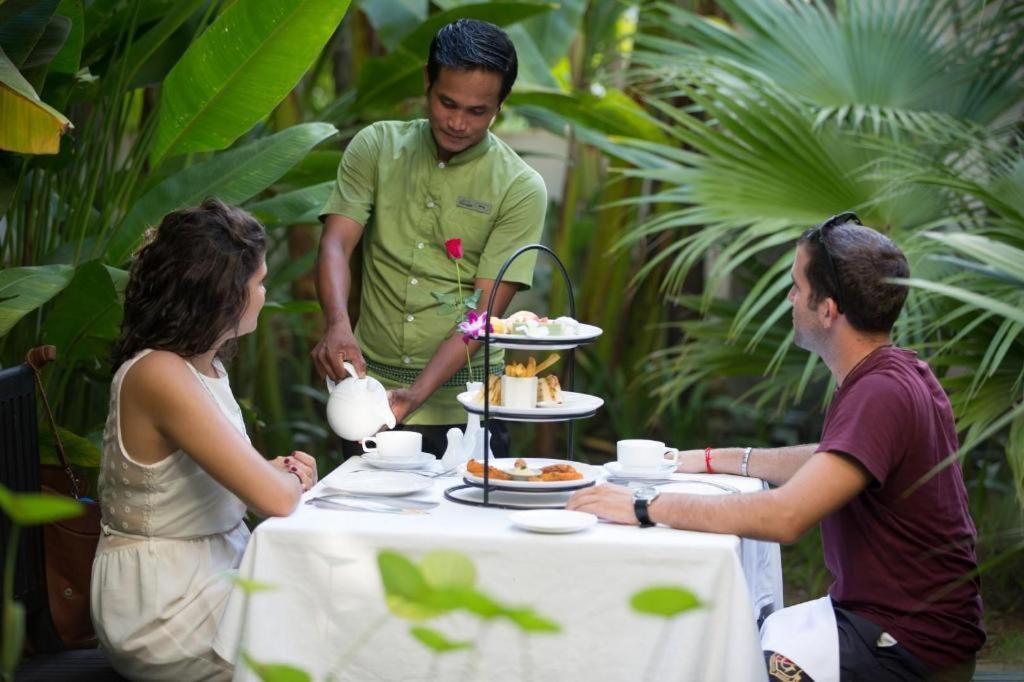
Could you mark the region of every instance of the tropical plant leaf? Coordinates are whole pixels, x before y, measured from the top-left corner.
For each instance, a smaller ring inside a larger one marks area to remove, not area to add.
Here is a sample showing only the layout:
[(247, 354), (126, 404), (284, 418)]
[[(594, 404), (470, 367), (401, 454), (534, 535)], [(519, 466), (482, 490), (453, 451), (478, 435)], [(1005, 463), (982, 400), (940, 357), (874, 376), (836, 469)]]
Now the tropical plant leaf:
[[(321, 307), (317, 301), (309, 300), (297, 300), (284, 303), (272, 302), (267, 302), (264, 307), (264, 314), (278, 314), (301, 315), (315, 314), (321, 312)], [(307, 262), (306, 271), (310, 270)]]
[(122, 312), (110, 275), (104, 265), (96, 259), (80, 266), (67, 286), (56, 300), (42, 330), (44, 342), (56, 346), (64, 359), (73, 360), (102, 356), (109, 343), (119, 335)]
[(383, 550), (378, 553), (378, 567), (380, 571), (382, 582), (386, 593), (407, 599), (415, 600), (422, 596), (428, 589), (427, 583), (418, 567), (408, 558), (397, 552), (389, 550)]
[(0, 662), (4, 673), (13, 679), (13, 674), (21, 657), (24, 643), (25, 627), (25, 610), (22, 603), (15, 601), (3, 603), (2, 614), (4, 626), (2, 636), (2, 648)]
[[(727, 59), (761, 74), (818, 110), (818, 124), (829, 119), (841, 126), (868, 127), (879, 133), (883, 128), (928, 133), (952, 119), (969, 119), (984, 123), (993, 121), (1020, 97), (1022, 79), (1016, 66), (1024, 55), (1024, 22), (1012, 15), (1011, 3), (998, 3), (992, 12), (983, 12), (967, 4), (920, 2), (880, 5), (870, 0), (854, 0), (836, 4), (834, 10), (824, 3), (765, 3), (752, 0), (723, 0), (719, 4), (735, 22), (735, 27), (662, 2), (645, 17), (645, 28), (638, 39), (641, 62), (669, 69), (681, 59), (704, 55)], [(997, 39), (992, 39), (991, 26), (1004, 27)]]
[(1020, 324), (1024, 324), (1024, 310), (1001, 300), (980, 294), (963, 288), (950, 285), (940, 282), (929, 281), (916, 278), (908, 279), (895, 279), (896, 282), (905, 284), (909, 286), (927, 290), (967, 303), (978, 309), (985, 310), (1014, 321)]
[(150, 28), (140, 37), (132, 42), (126, 54), (108, 69), (109, 73), (118, 74), (123, 69), (125, 82), (133, 82), (139, 70), (145, 68), (159, 48), (204, 4), (206, 0), (176, 0), (154, 26)]
[[(67, 462), (73, 466), (95, 469), (101, 465), (101, 451), (88, 439), (78, 435), (66, 428), (58, 425), (57, 431), (60, 436)], [(40, 463), (46, 465), (60, 465), (60, 461), (57, 455), (53, 437), (48, 424), (40, 422), (38, 426), (38, 436)]]
[(15, 493), (0, 484), (0, 509), (10, 518), (12, 522), (22, 527), (40, 525), (75, 517), (80, 516), (85, 510), (81, 503), (69, 497), (44, 493)]
[(246, 209), (250, 212), (268, 228), (306, 223), (316, 223), (320, 213), (336, 183), (335, 181), (330, 181), (277, 195), (269, 199), (247, 204)]
[(43, 102), (1, 48), (0, 50), (0, 120), (4, 121), (0, 128), (0, 149), (28, 154), (55, 154), (59, 151), (61, 135), (71, 126), (70, 121), (59, 112)]
[(375, 31), (375, 36), (388, 51), (393, 50), (403, 37), (407, 35), (417, 26), (427, 18), (428, 10), (428, 0), (361, 0), (358, 7), (364, 12)]
[(431, 589), (457, 588), (470, 588), (474, 585), (476, 578), (476, 570), (472, 562), (463, 554), (453, 551), (437, 550), (426, 554), (420, 563), (420, 570), (425, 581)]
[(1008, 243), (976, 234), (964, 233), (946, 233), (928, 232), (923, 235), (975, 259), (983, 266), (1003, 273), (1024, 288), (1024, 250), (1016, 248)]
[(16, 68), (21, 69), (32, 53), (43, 36), (59, 4), (59, 0), (39, 0), (24, 8), (21, 12), (0, 23), (0, 44)]
[(243, 652), (242, 657), (246, 664), (262, 682), (310, 682), (312, 678), (308, 673), (294, 666), (278, 663), (262, 663), (255, 660), (248, 653)]
[(269, 4), (260, 0), (238, 0), (220, 14), (213, 24), (193, 43), (172, 70), (164, 83), (156, 132), (151, 158), (155, 165), (170, 154), (224, 149), (271, 111), (288, 93), (314, 61), (341, 20), (349, 4), (348, 0), (283, 0)]
[(73, 75), (78, 71), (84, 42), (84, 9), (82, 0), (61, 0), (57, 14), (67, 18), (70, 23), (70, 31), (60, 50), (50, 63), (49, 68), (51, 73), (63, 74), (69, 76)]
[(237, 574), (237, 571), (232, 571), (229, 576), (230, 581), (237, 587), (242, 590), (245, 594), (249, 595), (261, 592), (271, 591), (277, 589), (277, 586), (269, 583), (243, 578)]
[(529, 607), (505, 609), (503, 615), (514, 623), (522, 630), (529, 633), (556, 633), (561, 631), (561, 626), (554, 621), (539, 614)]
[(639, 105), (620, 90), (613, 89), (597, 93), (567, 93), (531, 90), (518, 90), (510, 95), (508, 102), (514, 106), (535, 106), (547, 109), (573, 122), (604, 134), (638, 139), (664, 144), (669, 141), (659, 126)]
[(652, 587), (635, 593), (631, 596), (630, 605), (637, 612), (669, 618), (674, 617), (688, 611), (703, 607), (702, 602), (689, 589), (665, 586), (663, 587)]
[(34, 311), (46, 303), (64, 289), (71, 280), (74, 270), (70, 265), (48, 265), (0, 270), (0, 336), (6, 335), (17, 322), (27, 314)]
[(54, 13), (46, 25), (42, 34), (34, 45), (30, 54), (19, 66), (21, 73), (37, 92), (42, 91), (46, 76), (55, 57), (59, 54), (66, 42), (71, 32), (72, 22), (69, 17)]
[(436, 653), (444, 653), (471, 648), (474, 646), (473, 641), (454, 641), (449, 639), (441, 633), (433, 629), (421, 626), (414, 626), (410, 628), (410, 634), (417, 640)]
[(117, 265), (126, 261), (148, 227), (157, 224), (164, 214), (181, 207), (198, 204), (206, 197), (215, 196), (228, 203), (240, 204), (271, 185), (316, 145), (335, 134), (335, 127), (325, 123), (301, 124), (235, 149), (215, 155), (205, 161), (189, 166), (163, 181), (136, 201), (112, 237), (107, 250), (108, 262)]

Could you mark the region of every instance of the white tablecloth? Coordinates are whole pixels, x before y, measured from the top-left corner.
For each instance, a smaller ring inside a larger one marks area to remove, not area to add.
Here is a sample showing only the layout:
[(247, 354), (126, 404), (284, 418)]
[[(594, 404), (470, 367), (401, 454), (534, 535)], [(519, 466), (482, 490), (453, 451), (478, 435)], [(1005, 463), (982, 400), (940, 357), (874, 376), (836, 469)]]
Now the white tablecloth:
[[(517, 530), (507, 520), (512, 511), (471, 507), (446, 501), (426, 515), (334, 511), (303, 505), (290, 517), (266, 520), (255, 530), (242, 562), (240, 576), (276, 586), (251, 596), (246, 616), (242, 591), (236, 589), (220, 626), (215, 648), (226, 658), (235, 660), (239, 645), (259, 662), (285, 663), (303, 668), (317, 680), (489, 680), (764, 680), (765, 671), (754, 613), (782, 607), (781, 570), (777, 545), (741, 541), (734, 536), (689, 532), (660, 527), (645, 529), (601, 523), (585, 532), (567, 535), (540, 535)], [(376, 556), (382, 549), (398, 550), (415, 561), (434, 549), (456, 550), (468, 556), (476, 566), (478, 588), (504, 603), (528, 606), (561, 625), (561, 633), (524, 635), (501, 618), (486, 625), (468, 615), (449, 614), (425, 623), (453, 640), (475, 640), (475, 648), (436, 656), (409, 634), (410, 623), (387, 612)], [(669, 621), (633, 611), (629, 603), (632, 593), (654, 586), (685, 586), (706, 604)], [(719, 475), (713, 479), (751, 492), (761, 488), (761, 481)], [(444, 489), (459, 482), (456, 478), (437, 479), (433, 490), (416, 496), (441, 499)], [(331, 475), (338, 477), (364, 465), (356, 457)], [(236, 671), (236, 679), (256, 679), (244, 665)]]

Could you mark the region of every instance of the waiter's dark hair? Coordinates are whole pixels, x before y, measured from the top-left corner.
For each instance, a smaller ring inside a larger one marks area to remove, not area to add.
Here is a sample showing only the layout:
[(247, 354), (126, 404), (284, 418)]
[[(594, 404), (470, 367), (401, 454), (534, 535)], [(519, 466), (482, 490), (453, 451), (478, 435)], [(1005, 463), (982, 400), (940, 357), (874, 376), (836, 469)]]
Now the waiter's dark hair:
[(460, 19), (441, 28), (431, 42), (427, 67), (428, 82), (430, 87), (437, 80), (441, 67), (467, 71), (474, 70), (483, 70), (499, 74), (502, 80), (499, 102), (503, 102), (511, 90), (517, 76), (518, 65), (515, 47), (506, 33), (500, 28), (490, 23), (472, 19)]
[[(126, 288), (121, 333), (110, 355), (114, 370), (144, 348), (172, 351), (183, 357), (190, 357), (209, 351), (226, 331), (236, 329), (248, 304), (249, 281), (261, 266), (266, 250), (266, 236), (263, 226), (246, 211), (211, 198), (196, 207), (183, 208), (167, 214), (134, 258)], [(231, 352), (232, 344), (230, 340), (217, 354), (222, 357)]]
[(842, 291), (842, 311), (853, 328), (863, 332), (890, 332), (900, 314), (908, 293), (908, 286), (887, 281), (891, 278), (907, 278), (910, 274), (909, 264), (904, 254), (888, 237), (873, 229), (851, 221), (836, 225), (825, 234), (816, 235), (818, 227), (807, 230), (800, 238), (799, 244), (807, 250), (808, 260), (805, 273), (810, 286), (809, 306), (815, 307), (826, 297), (836, 297), (834, 278), (830, 272), (829, 257), (833, 265)]

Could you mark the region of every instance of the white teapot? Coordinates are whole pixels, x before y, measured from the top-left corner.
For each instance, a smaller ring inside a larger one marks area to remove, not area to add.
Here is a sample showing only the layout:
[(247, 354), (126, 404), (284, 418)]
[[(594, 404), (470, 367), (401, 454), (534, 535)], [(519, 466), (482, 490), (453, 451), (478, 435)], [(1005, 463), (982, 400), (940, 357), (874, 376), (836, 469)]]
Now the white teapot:
[(396, 418), (390, 407), (386, 390), (379, 381), (371, 377), (359, 378), (353, 365), (346, 362), (342, 364), (348, 373), (348, 378), (336, 383), (327, 378), (327, 387), (330, 394), (327, 406), (327, 417), (330, 427), (341, 437), (350, 441), (358, 441), (376, 434), (384, 426), (395, 428)]

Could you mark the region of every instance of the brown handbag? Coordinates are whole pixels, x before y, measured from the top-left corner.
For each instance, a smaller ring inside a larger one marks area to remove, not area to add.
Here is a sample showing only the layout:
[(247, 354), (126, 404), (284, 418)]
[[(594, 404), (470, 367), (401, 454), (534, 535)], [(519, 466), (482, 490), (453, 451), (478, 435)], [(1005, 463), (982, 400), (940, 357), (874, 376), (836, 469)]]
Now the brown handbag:
[(45, 525), (43, 529), (43, 539), (49, 609), (55, 630), (65, 648), (92, 648), (98, 645), (90, 614), (90, 589), (92, 565), (99, 539), (101, 514), (99, 503), (87, 497), (88, 480), (68, 464), (61, 439), (39, 373), (41, 367), (56, 358), (56, 349), (51, 345), (30, 350), (26, 362), (34, 371), (36, 382), (47, 416), (60, 466), (40, 465), (41, 488), (43, 492), (75, 498), (85, 506), (86, 512), (82, 516)]

